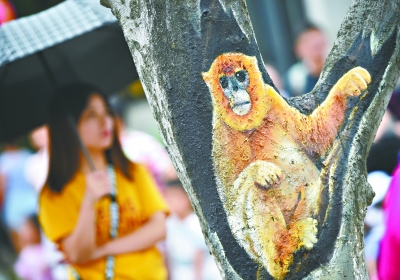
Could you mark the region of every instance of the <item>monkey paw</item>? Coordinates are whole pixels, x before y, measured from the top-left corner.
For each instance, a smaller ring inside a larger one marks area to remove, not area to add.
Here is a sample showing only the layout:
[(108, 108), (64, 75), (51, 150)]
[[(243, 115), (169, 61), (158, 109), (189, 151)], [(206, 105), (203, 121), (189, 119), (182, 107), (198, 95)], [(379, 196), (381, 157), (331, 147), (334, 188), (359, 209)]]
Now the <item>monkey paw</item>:
[(335, 91), (338, 90), (343, 94), (347, 96), (359, 96), (362, 91), (366, 89), (371, 81), (371, 77), (368, 71), (361, 67), (355, 67), (342, 76), (336, 84), (333, 90)]
[(298, 249), (303, 246), (308, 250), (312, 249), (314, 245), (318, 240), (316, 236), (318, 232), (318, 221), (315, 219), (309, 217), (298, 221), (293, 224), (292, 228), (293, 234), (297, 235), (299, 241), (298, 245)]
[(248, 166), (248, 171), (253, 180), (257, 186), (263, 189), (267, 189), (271, 187), (279, 184), (283, 178), (283, 174), (281, 169), (279, 167), (272, 163), (260, 160), (257, 160)]

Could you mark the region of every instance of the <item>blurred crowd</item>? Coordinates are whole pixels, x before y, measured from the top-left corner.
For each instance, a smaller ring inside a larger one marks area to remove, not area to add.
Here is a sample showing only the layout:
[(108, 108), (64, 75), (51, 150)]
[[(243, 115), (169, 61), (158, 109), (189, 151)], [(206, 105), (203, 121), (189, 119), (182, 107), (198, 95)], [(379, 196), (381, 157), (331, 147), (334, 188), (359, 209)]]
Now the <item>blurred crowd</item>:
[(368, 272), (371, 280), (379, 279), (400, 279), (400, 270), (398, 266), (400, 260), (398, 252), (400, 249), (400, 228), (397, 223), (400, 217), (400, 195), (399, 191), (400, 187), (399, 159), (400, 143), (400, 82), (398, 82), (391, 97), (388, 107), (384, 115), (374, 140), (367, 162), (368, 181), (372, 187), (375, 193), (375, 197), (367, 210), (365, 222), (365, 249)]
[[(40, 280), (53, 279), (58, 280), (67, 279), (66, 264), (62, 253), (58, 251), (56, 245), (46, 239), (41, 231), (37, 216), (38, 202), (38, 195), (46, 180), (48, 165), (48, 134), (47, 127), (43, 126), (30, 133), (30, 145), (34, 150), (23, 148), (16, 142), (3, 143), (3, 150), (0, 156), (0, 204), (1, 208), (0, 239), (0, 279), (23, 279)], [(139, 131), (129, 131), (124, 128), (121, 120), (121, 141), (124, 151), (130, 160), (144, 164), (153, 176), (159, 189), (164, 196), (172, 212), (167, 221), (167, 239), (158, 245), (164, 256), (169, 271), (170, 279), (220, 279), (217, 267), (205, 243), (197, 217), (194, 213), (187, 195), (174, 169), (166, 151), (152, 135)]]

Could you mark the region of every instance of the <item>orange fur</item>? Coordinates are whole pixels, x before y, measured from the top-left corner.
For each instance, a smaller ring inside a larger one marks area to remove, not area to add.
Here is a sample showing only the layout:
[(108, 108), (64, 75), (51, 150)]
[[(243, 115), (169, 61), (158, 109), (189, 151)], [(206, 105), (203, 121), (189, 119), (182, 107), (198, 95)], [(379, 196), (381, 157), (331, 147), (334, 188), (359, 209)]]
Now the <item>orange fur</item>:
[[(217, 177), (217, 188), (225, 209), (232, 232), (237, 240), (245, 249), (249, 255), (264, 265), (275, 279), (283, 279), (293, 261), (293, 253), (303, 247), (310, 250), (317, 241), (317, 221), (311, 217), (319, 212), (318, 203), (321, 186), (318, 169), (307, 155), (312, 152), (324, 156), (331, 147), (344, 120), (348, 96), (357, 96), (366, 88), (371, 79), (367, 71), (359, 67), (352, 69), (342, 77), (332, 89), (323, 103), (315, 109), (311, 115), (304, 115), (286, 103), (284, 99), (270, 86), (264, 83), (255, 58), (238, 53), (229, 53), (218, 56), (207, 73), (203, 73), (203, 77), (210, 90), (214, 107), (213, 128), (213, 152), (214, 166)], [(220, 78), (224, 76), (231, 77), (240, 70), (247, 71), (249, 79), (246, 91), (250, 96), (251, 107), (249, 112), (241, 116), (234, 113), (220, 83)]]

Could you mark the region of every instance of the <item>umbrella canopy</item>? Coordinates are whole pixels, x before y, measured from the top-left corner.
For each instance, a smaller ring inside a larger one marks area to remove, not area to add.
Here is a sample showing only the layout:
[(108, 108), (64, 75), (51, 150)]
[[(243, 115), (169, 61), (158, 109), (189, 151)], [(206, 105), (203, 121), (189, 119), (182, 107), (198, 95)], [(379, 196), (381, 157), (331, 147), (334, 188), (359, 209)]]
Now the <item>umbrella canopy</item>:
[(44, 123), (47, 104), (52, 95), (57, 88), (73, 82), (83, 82), (92, 84), (107, 94), (116, 92), (138, 78), (133, 61), (121, 29), (113, 15), (96, 1), (86, 0), (68, 0), (56, 6), (38, 14), (6, 23), (0, 27), (0, 141), (9, 140), (19, 136)]

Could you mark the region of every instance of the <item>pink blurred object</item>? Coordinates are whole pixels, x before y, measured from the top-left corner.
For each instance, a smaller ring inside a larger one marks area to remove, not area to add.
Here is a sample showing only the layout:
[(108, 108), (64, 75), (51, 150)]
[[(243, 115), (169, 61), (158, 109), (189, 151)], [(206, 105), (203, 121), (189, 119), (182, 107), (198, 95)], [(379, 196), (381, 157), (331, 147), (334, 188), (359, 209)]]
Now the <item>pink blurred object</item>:
[(15, 272), (21, 279), (26, 280), (52, 280), (51, 271), (46, 260), (46, 254), (45, 249), (40, 243), (35, 245), (30, 245), (22, 249), (19, 256), (17, 261), (14, 266)]
[(120, 139), (123, 150), (129, 160), (140, 163), (145, 165), (155, 180), (160, 190), (162, 191), (164, 187), (163, 181), (169, 177), (171, 172), (175, 173), (172, 163), (166, 150), (155, 138), (150, 135), (140, 131), (134, 130), (136, 131), (121, 131)]
[(8, 21), (15, 19), (15, 12), (13, 7), (9, 1), (7, 0), (0, 0), (0, 25)]
[(384, 280), (400, 280), (400, 206), (400, 165), (398, 165), (393, 174), (393, 178), (390, 184), (388, 192), (385, 200), (384, 207), (386, 223), (386, 231), (381, 242), (378, 263), (378, 271), (379, 279)]

